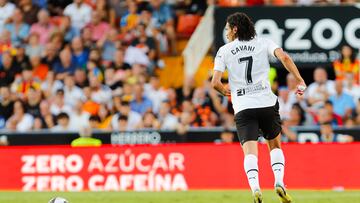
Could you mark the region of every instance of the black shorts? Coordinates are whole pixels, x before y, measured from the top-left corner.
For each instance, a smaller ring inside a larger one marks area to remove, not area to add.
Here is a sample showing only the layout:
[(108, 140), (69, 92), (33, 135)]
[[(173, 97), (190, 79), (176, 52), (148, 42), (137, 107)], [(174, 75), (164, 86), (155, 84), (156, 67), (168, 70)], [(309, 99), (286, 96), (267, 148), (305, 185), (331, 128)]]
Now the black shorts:
[(261, 131), (263, 137), (268, 140), (271, 140), (277, 137), (277, 135), (282, 131), (281, 125), (281, 121), (279, 113), (279, 104), (277, 101), (274, 106), (261, 108), (247, 109), (241, 111), (236, 114), (234, 119), (236, 124), (237, 132), (240, 142), (243, 145), (247, 141), (257, 141), (259, 137)]

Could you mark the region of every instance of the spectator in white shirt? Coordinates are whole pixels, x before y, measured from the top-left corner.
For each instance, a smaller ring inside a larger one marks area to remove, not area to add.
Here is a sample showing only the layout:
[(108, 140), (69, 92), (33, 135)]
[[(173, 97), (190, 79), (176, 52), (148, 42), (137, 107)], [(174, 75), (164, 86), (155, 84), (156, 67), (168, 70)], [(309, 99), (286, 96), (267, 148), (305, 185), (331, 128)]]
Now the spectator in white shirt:
[(14, 4), (9, 2), (6, 0), (0, 0), (0, 33), (3, 31), (4, 27), (4, 26), (7, 22), (9, 18), (13, 15), (15, 8), (16, 8)]
[(156, 76), (151, 76), (149, 84), (146, 84), (144, 88), (145, 90), (144, 92), (146, 97), (150, 99), (152, 103), (152, 109), (155, 114), (156, 114), (159, 112), (160, 106), (162, 102), (168, 99), (167, 96), (167, 92), (162, 88), (161, 87), (159, 78)]
[(112, 93), (111, 89), (107, 86), (103, 85), (102, 84), (99, 78), (93, 75), (89, 75), (89, 81), (92, 92), (91, 97), (94, 102), (101, 104), (107, 104), (112, 98)]
[(112, 117), (111, 124), (113, 130), (119, 130), (119, 121), (118, 121), (120, 116), (127, 116), (127, 130), (135, 130), (136, 128), (142, 120), (142, 118), (140, 114), (136, 112), (132, 111), (131, 111), (129, 102), (122, 101), (121, 105), (119, 107), (119, 112)]
[(72, 112), (70, 115), (70, 125), (72, 129), (79, 130), (82, 128), (90, 126), (89, 125), (89, 121), (90, 115), (89, 113), (84, 111), (82, 107), (83, 107), (83, 103), (81, 100), (77, 100)]
[(15, 130), (21, 132), (25, 132), (31, 129), (33, 125), (34, 122), (34, 118), (29, 114), (25, 113), (25, 107), (23, 103), (19, 100), (14, 103), (13, 115), (7, 120), (6, 124), (6, 128), (9, 130)]
[(161, 127), (159, 127), (163, 130), (176, 130), (179, 123), (177, 117), (170, 113), (170, 105), (168, 101), (163, 101), (161, 104), (158, 116), (158, 119), (160, 122)]
[(333, 81), (329, 80), (328, 79), (327, 73), (325, 69), (321, 67), (319, 67), (315, 69), (314, 74), (314, 83), (310, 84), (307, 90), (305, 95), (307, 99), (309, 104), (316, 109), (321, 107), (324, 103), (331, 95), (335, 94), (335, 86)]
[(50, 111), (53, 115), (57, 116), (58, 115), (62, 112), (64, 112), (68, 114), (70, 114), (72, 110), (70, 106), (66, 104), (65, 105), (64, 94), (64, 90), (62, 89), (58, 89), (60, 90), (57, 90), (56, 94), (52, 103), (50, 107)]
[(58, 124), (52, 128), (51, 127), (51, 131), (58, 132), (74, 131), (72, 130), (75, 130), (71, 128), (69, 119), (69, 115), (66, 113), (62, 112), (57, 115), (57, 122)]
[(65, 8), (64, 13), (65, 16), (69, 16), (71, 18), (72, 26), (80, 31), (83, 28), (91, 21), (91, 16), (92, 10), (90, 6), (83, 2), (83, 0), (74, 0), (72, 4), (69, 5)]
[(73, 107), (75, 106), (77, 101), (79, 100), (83, 100), (84, 99), (84, 95), (82, 89), (76, 86), (75, 83), (74, 76), (70, 75), (66, 75), (64, 81), (64, 89), (65, 99), (65, 103), (70, 106)]

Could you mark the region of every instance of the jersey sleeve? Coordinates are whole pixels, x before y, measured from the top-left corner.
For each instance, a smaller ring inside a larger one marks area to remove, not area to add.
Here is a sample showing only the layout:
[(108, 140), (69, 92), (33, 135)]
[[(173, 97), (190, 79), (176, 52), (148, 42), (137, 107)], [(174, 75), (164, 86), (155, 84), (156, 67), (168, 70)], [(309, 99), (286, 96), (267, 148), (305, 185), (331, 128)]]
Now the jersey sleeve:
[(276, 57), (274, 53), (275, 49), (280, 48), (277, 44), (270, 39), (265, 39), (267, 43), (266, 42), (267, 46), (268, 54), (274, 57)]
[(214, 70), (222, 72), (224, 72), (226, 67), (225, 62), (225, 56), (223, 52), (223, 50), (224, 49), (220, 48), (217, 53), (215, 58), (214, 65)]

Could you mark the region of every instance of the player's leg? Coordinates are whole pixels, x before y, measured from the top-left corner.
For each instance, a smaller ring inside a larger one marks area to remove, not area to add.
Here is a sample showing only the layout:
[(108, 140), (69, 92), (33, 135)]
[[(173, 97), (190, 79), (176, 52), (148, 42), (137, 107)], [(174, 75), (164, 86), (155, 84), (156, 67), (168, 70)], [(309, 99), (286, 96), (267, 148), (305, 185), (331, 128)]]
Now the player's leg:
[(292, 199), (288, 193), (286, 192), (283, 180), (284, 176), (285, 166), (285, 158), (283, 152), (281, 148), (281, 134), (277, 134), (279, 135), (275, 138), (271, 140), (267, 140), (268, 145), (270, 152), (271, 164), (275, 179), (275, 185), (274, 183), (275, 190), (279, 197), (282, 203), (291, 203)]
[(242, 146), (242, 147), (244, 154), (244, 170), (248, 179), (248, 182), (253, 194), (255, 203), (261, 203), (262, 201), (262, 194), (260, 188), (259, 180), (258, 159), (258, 150), (257, 141), (246, 141)]
[(244, 170), (247, 176), (249, 185), (252, 191), (254, 198), (254, 203), (262, 203), (262, 197), (260, 189), (259, 181), (258, 158), (258, 148), (257, 143), (259, 126), (258, 128), (258, 122), (254, 110), (245, 110), (236, 114), (235, 117), (237, 132), (244, 154)]
[(280, 198), (281, 202), (286, 203), (291, 203), (291, 197), (286, 193), (283, 180), (284, 176), (285, 168), (285, 159), (284, 154), (281, 148), (281, 122), (279, 112), (278, 113), (279, 107), (277, 102), (273, 107), (264, 108), (261, 112), (263, 116), (261, 121), (259, 125), (264, 134), (264, 137), (267, 141), (268, 146), (270, 152), (271, 164), (275, 179), (275, 189)]
[(281, 148), (281, 134), (278, 134), (278, 136), (271, 140), (267, 140), (267, 142), (269, 149), (270, 153), (271, 165), (274, 175), (275, 180), (275, 184), (273, 185), (279, 185), (284, 186), (284, 180), (283, 182), (285, 167), (285, 159), (284, 154)]

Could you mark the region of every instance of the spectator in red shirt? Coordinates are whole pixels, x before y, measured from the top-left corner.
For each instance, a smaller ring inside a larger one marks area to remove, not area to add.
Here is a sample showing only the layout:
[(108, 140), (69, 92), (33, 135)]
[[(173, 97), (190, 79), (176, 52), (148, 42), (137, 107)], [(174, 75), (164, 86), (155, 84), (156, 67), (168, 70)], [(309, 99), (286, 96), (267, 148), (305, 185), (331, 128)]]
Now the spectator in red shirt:
[(87, 26), (91, 31), (92, 41), (96, 42), (97, 41), (105, 37), (106, 33), (110, 30), (110, 26), (108, 23), (101, 20), (101, 13), (100, 15), (99, 11), (93, 11), (91, 21)]

